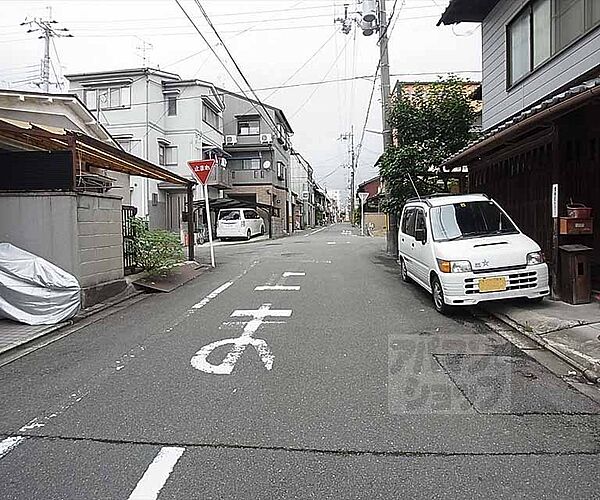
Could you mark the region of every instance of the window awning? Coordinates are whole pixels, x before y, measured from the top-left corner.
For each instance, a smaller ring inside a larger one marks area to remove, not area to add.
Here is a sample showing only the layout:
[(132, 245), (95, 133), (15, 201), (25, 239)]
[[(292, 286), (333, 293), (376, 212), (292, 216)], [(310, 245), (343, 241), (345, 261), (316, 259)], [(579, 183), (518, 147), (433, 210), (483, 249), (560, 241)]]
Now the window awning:
[(52, 151), (73, 151), (76, 155), (78, 160), (99, 168), (153, 179), (185, 186), (196, 182), (182, 177), (143, 159), (137, 157), (113, 146), (82, 133), (58, 128), (39, 125), (34, 123), (0, 118), (0, 139), (4, 139), (8, 143), (31, 150)]

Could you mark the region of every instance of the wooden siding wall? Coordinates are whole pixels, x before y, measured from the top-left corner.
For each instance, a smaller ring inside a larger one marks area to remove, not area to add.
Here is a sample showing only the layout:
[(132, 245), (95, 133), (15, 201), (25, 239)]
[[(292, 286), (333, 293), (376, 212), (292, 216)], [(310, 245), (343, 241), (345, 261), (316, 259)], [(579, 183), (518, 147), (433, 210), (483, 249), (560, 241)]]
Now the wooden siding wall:
[(506, 26), (528, 1), (524, 0), (501, 0), (487, 17), (482, 24), (483, 65), (482, 82), (483, 107), (482, 126), (484, 130), (490, 129), (504, 120), (576, 81), (582, 75), (600, 66), (600, 27), (596, 29), (534, 71), (520, 83), (507, 90), (506, 59)]
[[(600, 104), (595, 104), (582, 109), (566, 117), (559, 122), (560, 137), (561, 183), (562, 198), (567, 203), (571, 199), (575, 202), (582, 203), (593, 208), (592, 216), (595, 218), (594, 235), (588, 238), (572, 237), (594, 248), (593, 259), (596, 265), (600, 267), (600, 123), (598, 119), (600, 115)], [(565, 207), (561, 207), (561, 216), (567, 214), (562, 212)], [(567, 243), (565, 238), (561, 243)]]
[(561, 236), (559, 244), (582, 243), (593, 247), (594, 274), (597, 280), (600, 275), (600, 120), (600, 104), (594, 104), (573, 112), (556, 122), (558, 142), (553, 141), (552, 131), (539, 134), (537, 138), (522, 139), (520, 143), (507, 146), (484, 160), (470, 165), (469, 182), (469, 193), (487, 193), (501, 204), (523, 232), (532, 238), (541, 246), (549, 263), (552, 264), (552, 238), (553, 224), (551, 210), (552, 169), (554, 148), (558, 148), (560, 183), (559, 216), (567, 216), (567, 204), (570, 200), (592, 207), (595, 224), (594, 236)]
[(524, 150), (506, 153), (502, 156), (497, 156), (472, 167), (469, 177), (469, 191), (473, 193), (486, 193), (498, 202), (507, 212), (523, 232), (536, 241), (545, 253), (547, 260), (552, 258), (551, 180), (552, 144), (547, 136)]

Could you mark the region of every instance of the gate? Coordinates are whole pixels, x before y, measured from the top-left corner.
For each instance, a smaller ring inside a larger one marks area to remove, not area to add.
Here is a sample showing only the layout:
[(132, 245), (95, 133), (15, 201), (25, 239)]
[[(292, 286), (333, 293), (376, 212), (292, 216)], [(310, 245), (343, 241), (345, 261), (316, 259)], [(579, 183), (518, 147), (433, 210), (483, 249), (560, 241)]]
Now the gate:
[(132, 223), (132, 218), (137, 214), (137, 209), (132, 206), (122, 205), (122, 223), (123, 245), (123, 253), (124, 271), (126, 275), (134, 273), (136, 268), (134, 240), (135, 234), (134, 227)]

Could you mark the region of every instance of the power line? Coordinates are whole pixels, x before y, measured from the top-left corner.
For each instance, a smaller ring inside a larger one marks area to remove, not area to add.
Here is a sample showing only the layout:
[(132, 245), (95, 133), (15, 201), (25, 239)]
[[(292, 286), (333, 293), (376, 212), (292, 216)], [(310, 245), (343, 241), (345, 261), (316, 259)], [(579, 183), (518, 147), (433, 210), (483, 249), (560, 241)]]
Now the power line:
[[(240, 75), (254, 97), (264, 111), (268, 120), (274, 125), (273, 132), (276, 132), (278, 127), (276, 122), (271, 117), (271, 115), (254, 90), (235, 59), (229, 50), (221, 36), (213, 24), (210, 18), (201, 4), (199, 0), (195, 0), (195, 2), (199, 8), (205, 19), (219, 40)], [(242, 88), (238, 85), (236, 80), (234, 80), (240, 91), (244, 92)], [(223, 66), (226, 67), (224, 63), (219, 59)], [(211, 48), (216, 56), (216, 51)], [(179, 0), (175, 1), (179, 4)], [(230, 75), (229, 71), (227, 70)]]
[[(290, 117), (290, 120), (297, 115), (312, 98), (320, 87), (316, 87), (309, 96), (300, 106)], [(349, 38), (345, 44), (341, 51), (338, 53), (333, 62), (325, 74), (323, 78), (325, 79), (333, 69), (338, 60), (342, 53), (344, 53), (348, 44)]]

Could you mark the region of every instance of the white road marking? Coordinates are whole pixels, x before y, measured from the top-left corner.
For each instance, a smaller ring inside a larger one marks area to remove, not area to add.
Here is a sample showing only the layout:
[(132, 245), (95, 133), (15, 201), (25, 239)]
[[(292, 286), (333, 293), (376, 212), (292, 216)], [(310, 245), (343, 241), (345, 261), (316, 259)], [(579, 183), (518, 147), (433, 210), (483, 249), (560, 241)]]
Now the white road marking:
[(199, 309), (203, 307), (209, 303), (209, 302), (215, 298), (221, 293), (229, 288), (233, 283), (231, 280), (216, 289), (210, 293), (203, 299), (199, 302), (192, 306), (192, 309)]
[(274, 285), (265, 285), (263, 286), (258, 286), (253, 289), (256, 291), (298, 291), (300, 290), (300, 286), (296, 286)]
[(7, 438), (0, 442), (0, 459), (7, 454), (15, 448), (22, 442), (26, 439), (26, 437), (20, 436), (13, 436)]
[[(266, 369), (271, 370), (273, 365), (274, 357), (265, 341), (261, 339), (255, 339), (252, 336), (264, 322), (265, 317), (290, 317), (293, 310), (270, 310), (271, 304), (264, 304), (257, 310), (236, 310), (230, 315), (233, 317), (253, 317), (250, 321), (246, 323), (243, 332), (240, 337), (220, 340), (207, 345), (200, 349), (191, 359), (191, 364), (194, 368), (207, 373), (225, 375), (230, 375), (235, 365), (244, 352), (248, 345), (252, 345), (257, 351)], [(214, 365), (208, 362), (207, 359), (214, 349), (229, 344), (234, 345), (224, 359), (219, 365)]]
[(128, 498), (128, 500), (156, 500), (178, 461), (184, 452), (186, 448), (176, 447), (163, 447), (156, 456), (145, 472), (133, 491)]
[(283, 275), (284, 278), (288, 277), (297, 276), (304, 276), (307, 274), (304, 272), (284, 272)]
[(307, 237), (311, 235), (313, 235), (322, 231), (326, 229), (326, 227), (324, 227), (313, 231), (310, 233), (304, 236)]
[(336, 242), (327, 242), (328, 245), (336, 245)]

